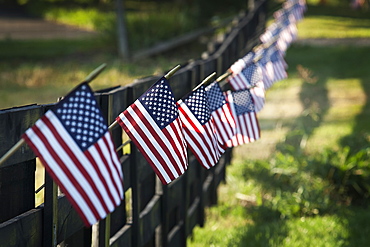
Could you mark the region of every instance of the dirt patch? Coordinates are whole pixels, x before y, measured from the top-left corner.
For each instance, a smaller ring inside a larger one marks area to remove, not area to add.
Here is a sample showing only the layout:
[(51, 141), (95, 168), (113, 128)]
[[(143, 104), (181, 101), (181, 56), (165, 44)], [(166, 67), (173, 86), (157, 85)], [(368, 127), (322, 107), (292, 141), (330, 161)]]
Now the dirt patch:
[(0, 40), (9, 39), (21, 40), (30, 39), (76, 39), (86, 37), (92, 37), (98, 34), (91, 31), (85, 30), (75, 27), (64, 25), (49, 21), (46, 21), (42, 19), (31, 18), (19, 16), (5, 16), (0, 14)]

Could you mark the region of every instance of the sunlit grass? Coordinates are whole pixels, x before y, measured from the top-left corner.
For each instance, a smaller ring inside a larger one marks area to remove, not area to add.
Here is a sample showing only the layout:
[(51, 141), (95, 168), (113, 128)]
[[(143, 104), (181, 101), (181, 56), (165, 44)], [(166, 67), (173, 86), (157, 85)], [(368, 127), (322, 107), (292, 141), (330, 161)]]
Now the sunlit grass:
[(299, 32), (298, 36), (302, 39), (309, 38), (370, 38), (370, 19), (360, 19), (348, 17), (322, 16), (307, 16), (303, 21), (298, 24)]

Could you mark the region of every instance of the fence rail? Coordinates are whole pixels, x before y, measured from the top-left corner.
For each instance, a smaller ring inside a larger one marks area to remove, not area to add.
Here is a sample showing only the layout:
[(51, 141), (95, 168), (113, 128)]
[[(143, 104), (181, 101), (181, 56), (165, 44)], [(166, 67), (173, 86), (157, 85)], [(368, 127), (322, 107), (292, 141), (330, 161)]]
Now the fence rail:
[[(0, 171), (0, 246), (70, 246), (186, 246), (186, 240), (196, 225), (203, 226), (205, 221), (204, 208), (217, 203), (217, 187), (225, 178), (225, 167), (231, 162), (232, 150), (227, 151), (216, 166), (208, 171), (199, 165), (194, 156), (189, 155), (189, 167), (185, 174), (168, 185), (162, 185), (151, 168), (131, 142), (129, 155), (119, 150), (119, 155), (124, 175), (125, 198), (110, 216), (89, 228), (84, 227), (83, 223), (64, 195), (58, 195), (58, 188), (46, 173), (45, 178), (44, 204), (35, 208), (35, 180), (36, 158), (31, 149), (26, 144), (10, 157)], [(186, 64), (169, 80), (177, 100), (197, 85), (204, 78), (215, 71), (220, 76), (238, 59), (257, 44), (259, 35), (265, 30), (267, 11), (267, 0), (260, 0), (254, 4), (254, 8), (240, 18), (222, 42), (213, 44), (214, 52), (210, 53), (206, 59), (200, 59)], [(38, 120), (52, 105), (32, 105), (2, 110), (0, 112), (0, 156), (10, 149), (20, 138), (22, 134)], [(96, 92), (95, 96), (109, 124), (137, 98), (159, 79), (158, 77), (149, 77), (137, 80), (127, 86), (110, 88)], [(122, 130), (118, 125), (111, 130), (117, 147), (122, 144)]]

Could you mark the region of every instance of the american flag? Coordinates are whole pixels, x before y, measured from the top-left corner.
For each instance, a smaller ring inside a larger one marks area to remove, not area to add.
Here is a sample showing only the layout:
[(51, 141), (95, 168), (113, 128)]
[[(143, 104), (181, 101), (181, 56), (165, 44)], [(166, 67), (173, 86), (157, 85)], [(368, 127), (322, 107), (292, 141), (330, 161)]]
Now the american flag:
[(225, 151), (225, 147), (219, 141), (217, 137), (214, 121), (211, 114), (204, 87), (203, 85), (196, 90), (190, 93), (184, 98), (178, 102), (180, 117), (183, 124), (184, 134), (189, 147), (201, 165), (207, 169), (208, 169), (216, 165), (221, 156)]
[[(231, 65), (230, 70), (234, 76), (238, 74), (244, 69), (246, 65), (252, 62), (255, 55), (253, 52), (248, 52), (245, 56), (240, 59), (238, 59), (235, 63)], [(232, 78), (232, 77), (233, 76), (229, 77)]]
[(238, 73), (233, 74), (229, 79), (229, 82), (231, 86), (234, 90), (240, 90), (252, 87), (256, 82), (260, 80), (261, 75), (261, 71), (259, 67), (255, 64), (253, 63), (249, 63), (251, 64), (248, 64)]
[(239, 90), (250, 89), (251, 94), (255, 105), (255, 111), (258, 112), (263, 108), (265, 101), (265, 91), (263, 82), (263, 78), (262, 69), (260, 65), (252, 61), (248, 64), (247, 64), (241, 72), (230, 77), (228, 80), (231, 86), (235, 91)]
[(61, 189), (84, 221), (85, 225), (89, 226), (104, 218), (120, 204), (123, 198), (123, 176), (121, 166), (113, 144), (110, 132), (95, 99), (92, 91), (87, 83), (81, 84), (51, 109), (29, 129), (25, 133), (23, 137), (42, 162), (46, 170)]
[(227, 90), (226, 95), (227, 99), (231, 106), (232, 112), (236, 121), (236, 133), (232, 140), (229, 144), (228, 147), (238, 146), (243, 144), (253, 142), (260, 138), (260, 130), (256, 113), (255, 112), (252, 97), (248, 89), (244, 90), (238, 91), (233, 92)]
[(284, 58), (276, 47), (277, 46), (271, 46), (269, 49), (271, 54), (269, 55), (271, 63), (272, 61), (274, 72), (274, 78), (273, 80), (274, 82), (282, 80), (288, 77), (288, 75), (286, 71), (287, 65), (287, 64), (284, 59)]
[(232, 114), (230, 106), (225, 97), (218, 83), (215, 81), (206, 87), (205, 89), (212, 117), (213, 117), (215, 125), (217, 136), (221, 143), (225, 145), (230, 141), (235, 134), (236, 124)]
[(176, 179), (186, 171), (188, 166), (187, 159), (187, 146), (183, 135), (182, 126), (179, 115), (174, 96), (167, 79), (163, 77), (159, 80), (130, 106), (116, 118), (117, 121), (137, 147), (153, 169), (163, 184), (167, 184)]
[(286, 66), (286, 64), (282, 56), (276, 48), (275, 46), (270, 46), (269, 48), (265, 49), (262, 57), (258, 62), (259, 66), (261, 67), (262, 71), (263, 82), (265, 90), (269, 89), (275, 82), (286, 78), (287, 74), (285, 70)]

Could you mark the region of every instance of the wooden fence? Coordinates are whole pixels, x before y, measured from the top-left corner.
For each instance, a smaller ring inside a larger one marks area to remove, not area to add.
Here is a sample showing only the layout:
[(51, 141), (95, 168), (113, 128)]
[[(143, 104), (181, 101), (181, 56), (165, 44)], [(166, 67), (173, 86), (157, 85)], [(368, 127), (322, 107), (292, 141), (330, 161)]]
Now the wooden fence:
[[(58, 194), (58, 188), (46, 173), (45, 178), (44, 204), (35, 208), (35, 179), (36, 159), (34, 153), (27, 145), (23, 145), (0, 169), (0, 246), (73, 246), (186, 246), (186, 240), (196, 225), (203, 226), (205, 221), (204, 208), (217, 203), (217, 187), (225, 178), (225, 167), (230, 163), (232, 150), (228, 150), (214, 168), (207, 170), (198, 164), (194, 156), (189, 155), (189, 167), (185, 174), (175, 181), (165, 186), (160, 183), (152, 169), (134, 146), (130, 144), (131, 151), (127, 155), (120, 151), (119, 155), (124, 175), (125, 199), (112, 214), (92, 227), (85, 228), (80, 218), (65, 197)], [(265, 28), (267, 12), (267, 0), (261, 0), (254, 3), (254, 8), (240, 18), (222, 42), (213, 44), (214, 51), (205, 59), (201, 59), (182, 65), (181, 69), (169, 80), (177, 100), (193, 88), (208, 75), (214, 72), (221, 76), (231, 65), (258, 43), (258, 38)], [(39, 119), (52, 105), (31, 105), (22, 107), (0, 110), (0, 157), (20, 139), (21, 135)], [(156, 81), (159, 77), (150, 77), (137, 80), (128, 86), (111, 88), (96, 92), (96, 97), (109, 124), (138, 97)], [(112, 131), (116, 146), (122, 145), (122, 130), (118, 125)]]

